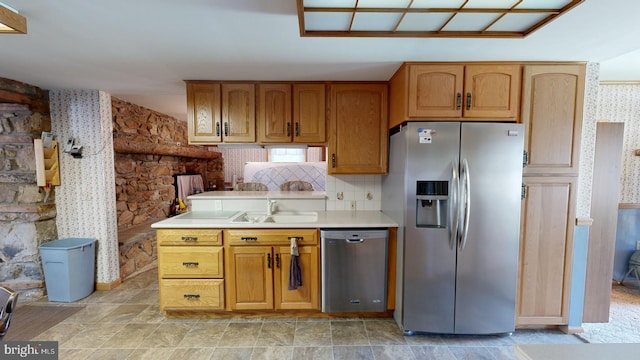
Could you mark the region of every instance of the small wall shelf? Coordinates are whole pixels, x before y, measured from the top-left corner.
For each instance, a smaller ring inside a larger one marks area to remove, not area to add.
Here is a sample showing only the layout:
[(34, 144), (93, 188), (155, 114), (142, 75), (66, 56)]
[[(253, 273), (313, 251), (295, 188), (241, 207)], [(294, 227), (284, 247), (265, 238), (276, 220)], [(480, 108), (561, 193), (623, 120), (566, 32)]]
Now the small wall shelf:
[(36, 181), (38, 186), (46, 186), (47, 184), (52, 185), (59, 186), (60, 184), (59, 162), (58, 147), (57, 141), (51, 141), (50, 148), (44, 148), (41, 139), (34, 139), (34, 149), (36, 164)]

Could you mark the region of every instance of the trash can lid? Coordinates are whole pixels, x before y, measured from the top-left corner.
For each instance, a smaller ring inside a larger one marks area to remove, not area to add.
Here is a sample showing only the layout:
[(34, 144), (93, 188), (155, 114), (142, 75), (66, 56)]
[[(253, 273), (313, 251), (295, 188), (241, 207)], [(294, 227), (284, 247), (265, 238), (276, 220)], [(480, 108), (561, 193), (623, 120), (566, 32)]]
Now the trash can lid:
[(56, 240), (40, 245), (39, 247), (40, 249), (63, 250), (67, 250), (87, 246), (92, 245), (97, 240), (90, 238), (65, 238), (63, 239)]

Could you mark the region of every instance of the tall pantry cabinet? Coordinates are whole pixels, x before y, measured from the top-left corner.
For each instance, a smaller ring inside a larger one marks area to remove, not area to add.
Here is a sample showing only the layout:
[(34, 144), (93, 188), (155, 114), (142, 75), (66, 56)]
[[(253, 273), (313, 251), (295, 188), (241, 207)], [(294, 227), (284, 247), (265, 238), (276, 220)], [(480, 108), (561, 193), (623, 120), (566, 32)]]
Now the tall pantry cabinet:
[(585, 64), (547, 64), (542, 65), (525, 65), (523, 69), (523, 82), (521, 120), (525, 128), (525, 152), (526, 166), (523, 171), (523, 197), (522, 206), (516, 323), (520, 326), (533, 325), (568, 325), (576, 202), (576, 193), (584, 98)]

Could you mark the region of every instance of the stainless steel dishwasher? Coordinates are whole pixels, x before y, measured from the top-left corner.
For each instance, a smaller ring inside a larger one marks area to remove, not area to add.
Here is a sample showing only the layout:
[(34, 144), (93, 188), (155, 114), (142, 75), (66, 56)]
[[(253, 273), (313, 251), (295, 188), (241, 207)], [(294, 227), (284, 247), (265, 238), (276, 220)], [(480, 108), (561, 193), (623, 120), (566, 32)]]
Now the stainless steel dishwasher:
[(387, 257), (388, 229), (321, 229), (322, 286), (322, 312), (386, 312), (387, 274)]

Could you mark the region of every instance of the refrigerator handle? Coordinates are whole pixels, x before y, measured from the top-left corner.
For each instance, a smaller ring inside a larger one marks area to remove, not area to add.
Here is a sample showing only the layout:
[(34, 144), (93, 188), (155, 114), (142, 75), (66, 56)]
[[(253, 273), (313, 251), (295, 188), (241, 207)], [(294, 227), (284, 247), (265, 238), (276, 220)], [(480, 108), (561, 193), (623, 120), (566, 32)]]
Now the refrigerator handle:
[(471, 196), (470, 191), (470, 180), (469, 167), (467, 159), (463, 159), (462, 165), (461, 178), (463, 193), (464, 195), (461, 203), (460, 209), (463, 214), (462, 223), (462, 227), (460, 235), (459, 250), (462, 251), (466, 244), (468, 236), (470, 213), (470, 200)]
[(452, 251), (455, 247), (458, 230), (459, 215), (460, 214), (459, 207), (459, 201), (458, 197), (459, 193), (459, 184), (458, 165), (456, 161), (452, 161), (452, 172), (449, 187), (449, 214), (448, 218), (449, 224), (448, 223), (449, 235), (449, 245)]

